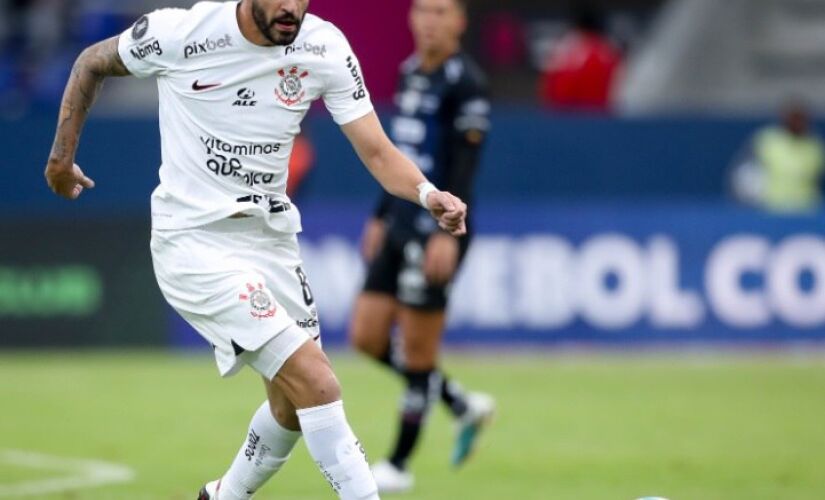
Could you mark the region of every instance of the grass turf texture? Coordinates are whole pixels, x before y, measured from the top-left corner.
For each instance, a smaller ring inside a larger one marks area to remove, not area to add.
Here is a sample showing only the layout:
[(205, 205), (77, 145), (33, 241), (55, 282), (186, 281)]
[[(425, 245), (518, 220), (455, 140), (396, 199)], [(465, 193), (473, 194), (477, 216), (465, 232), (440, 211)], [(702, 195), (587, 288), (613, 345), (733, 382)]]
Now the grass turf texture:
[[(513, 356), (449, 356), (444, 365), (468, 387), (485, 389), (496, 396), (500, 411), (479, 452), (464, 469), (455, 472), (448, 467), (453, 427), (442, 406), (435, 412), (413, 465), (418, 487), (408, 499), (631, 499), (652, 494), (676, 500), (822, 499), (825, 495), (825, 397), (825, 362), (820, 358), (725, 356), (700, 357), (591, 355)], [(209, 357), (135, 353), (60, 354), (0, 353), (0, 449), (18, 449), (73, 458), (97, 459), (125, 464), (137, 470), (136, 482), (35, 498), (110, 499), (194, 499), (201, 484), (223, 472), (243, 440), (249, 417), (263, 397), (262, 385), (250, 371), (221, 382)], [(348, 415), (373, 460), (385, 455), (395, 431), (394, 413), (402, 386), (379, 368), (350, 356), (332, 356), (343, 385)], [(300, 443), (288, 465), (257, 497), (263, 499), (334, 499)], [(37, 477), (41, 472), (0, 465), (0, 485)]]

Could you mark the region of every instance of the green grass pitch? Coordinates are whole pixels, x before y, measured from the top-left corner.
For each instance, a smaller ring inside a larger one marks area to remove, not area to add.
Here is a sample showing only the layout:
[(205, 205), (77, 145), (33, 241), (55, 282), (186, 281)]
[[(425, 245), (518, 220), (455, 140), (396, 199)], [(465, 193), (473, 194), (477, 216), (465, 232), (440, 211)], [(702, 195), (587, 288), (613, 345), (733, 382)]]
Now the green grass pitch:
[[(409, 500), (520, 499), (630, 500), (652, 494), (675, 500), (825, 499), (825, 362), (822, 357), (723, 355), (681, 357), (676, 355), (479, 355), (449, 355), (443, 364), (466, 385), (493, 393), (500, 409), (477, 454), (466, 467), (455, 472), (448, 467), (453, 427), (442, 407), (435, 412), (413, 465), (418, 487)], [(150, 353), (0, 353), (0, 450), (16, 449), (62, 457), (103, 460), (130, 466), (137, 474), (134, 482), (25, 498), (118, 500), (149, 499), (192, 500), (201, 484), (223, 472), (244, 438), (248, 418), (263, 398), (262, 383), (249, 371), (222, 382), (209, 357)], [(395, 432), (394, 416), (401, 385), (376, 366), (349, 355), (333, 355), (333, 361), (344, 386), (347, 412), (372, 459), (384, 455)], [(256, 498), (302, 500), (335, 498), (309, 459), (302, 443), (284, 469)], [(49, 479), (55, 473), (0, 463), (0, 486)]]

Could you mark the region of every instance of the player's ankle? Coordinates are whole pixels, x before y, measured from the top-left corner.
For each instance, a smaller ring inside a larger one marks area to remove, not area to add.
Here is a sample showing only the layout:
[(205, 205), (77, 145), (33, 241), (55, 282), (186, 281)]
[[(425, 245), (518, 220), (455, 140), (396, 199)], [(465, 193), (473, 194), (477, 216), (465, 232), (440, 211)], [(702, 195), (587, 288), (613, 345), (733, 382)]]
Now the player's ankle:
[(407, 459), (405, 458), (390, 457), (387, 462), (401, 472), (407, 472)]

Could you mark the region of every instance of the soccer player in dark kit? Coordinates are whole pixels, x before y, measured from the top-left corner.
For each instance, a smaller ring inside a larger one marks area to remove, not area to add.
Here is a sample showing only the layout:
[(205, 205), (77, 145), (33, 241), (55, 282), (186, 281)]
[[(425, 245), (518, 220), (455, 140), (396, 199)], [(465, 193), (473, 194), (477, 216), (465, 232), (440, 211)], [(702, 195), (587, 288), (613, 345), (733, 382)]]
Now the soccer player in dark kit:
[[(407, 467), (432, 404), (440, 398), (456, 418), (458, 430), (452, 461), (456, 467), (464, 462), (472, 450), (480, 430), (493, 414), (494, 402), (490, 396), (479, 393), (465, 393), (438, 368), (438, 353), (445, 325), (447, 304), (451, 283), (470, 244), (471, 226), (464, 237), (454, 237), (426, 219), (427, 212), (409, 202), (383, 195), (374, 215), (366, 224), (362, 249), (369, 268), (364, 288), (356, 302), (350, 333), (351, 342), (360, 351), (383, 363), (405, 379), (407, 386), (402, 405), (397, 440), (388, 460), (373, 465), (373, 472), (380, 492), (404, 492), (412, 489), (414, 481)], [(414, 0), (410, 14), (410, 23), (416, 46), (415, 54), (403, 63), (396, 101), (397, 113), (391, 125), (391, 136), (398, 148), (414, 161), (423, 173), (469, 203), (474, 177), (485, 137), (490, 127), (490, 107), (484, 74), (461, 49), (460, 39), (467, 25), (465, 0)], [(402, 349), (395, 350), (391, 337), (394, 326), (399, 327)]]

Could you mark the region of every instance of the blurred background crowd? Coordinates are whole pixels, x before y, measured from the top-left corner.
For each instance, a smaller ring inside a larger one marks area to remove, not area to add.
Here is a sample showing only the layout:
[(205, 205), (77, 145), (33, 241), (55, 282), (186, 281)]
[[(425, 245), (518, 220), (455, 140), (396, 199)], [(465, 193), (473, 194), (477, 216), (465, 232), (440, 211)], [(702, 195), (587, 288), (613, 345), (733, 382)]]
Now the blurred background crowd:
[[(542, 73), (562, 70), (580, 56), (591, 57), (588, 70), (594, 79), (609, 80), (622, 59), (640, 40), (662, 0), (631, 0), (604, 2), (583, 6), (579, 2), (519, 0), (502, 5), (498, 2), (480, 0), (471, 4), (473, 21), (467, 42), (477, 54), (484, 54), (483, 63), (495, 76), (496, 92), (499, 97), (520, 101), (539, 99), (543, 101), (561, 100), (563, 105), (574, 99), (565, 88), (571, 83), (569, 79), (556, 84), (543, 80), (540, 93), (536, 94), (535, 78)], [(3, 0), (0, 5), (0, 43), (4, 76), (1, 89), (5, 93), (11, 92), (30, 100), (52, 102), (58, 98), (67, 69), (79, 49), (93, 42), (120, 32), (128, 26), (142, 13), (164, 6), (186, 6), (193, 3), (185, 0), (146, 0), (127, 2), (100, 0)], [(394, 38), (387, 43), (409, 49), (408, 37), (404, 31), (387, 32), (380, 35)], [(371, 6), (374, 11), (387, 10), (391, 19), (404, 10), (392, 3), (387, 7)], [(326, 2), (314, 2), (313, 11), (331, 11), (336, 19), (335, 7)], [(589, 99), (606, 100), (603, 89), (587, 89)], [(365, 19), (381, 19), (377, 16), (365, 15)]]
[[(472, 22), (466, 44), (492, 76), (496, 97), (509, 102), (540, 102), (559, 109), (620, 110), (625, 112), (714, 111), (762, 112), (776, 108), (780, 99), (792, 93), (823, 104), (815, 90), (825, 77), (822, 27), (825, 23), (825, 4), (817, 0), (733, 0), (722, 5), (711, 0), (512, 0), (504, 4), (490, 0), (470, 1)], [(9, 93), (26, 100), (53, 102), (58, 99), (69, 64), (82, 47), (126, 29), (140, 14), (164, 6), (189, 6), (189, 0), (145, 0), (125, 2), (106, 0), (1, 0), (0, 5), (0, 89), (7, 100)], [(314, 1), (312, 10), (341, 24), (371, 30), (369, 34), (352, 33), (350, 37), (409, 51), (411, 46), (406, 30), (374, 29), (377, 18), (396, 24), (403, 22), (404, 0), (398, 4), (374, 5), (352, 1), (354, 15), (345, 13), (332, 2)], [(387, 98), (386, 75), (394, 75), (397, 60), (372, 61), (380, 97)], [(370, 47), (356, 47), (360, 54)]]

